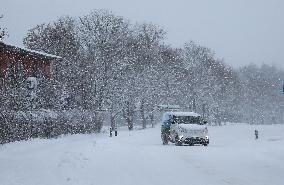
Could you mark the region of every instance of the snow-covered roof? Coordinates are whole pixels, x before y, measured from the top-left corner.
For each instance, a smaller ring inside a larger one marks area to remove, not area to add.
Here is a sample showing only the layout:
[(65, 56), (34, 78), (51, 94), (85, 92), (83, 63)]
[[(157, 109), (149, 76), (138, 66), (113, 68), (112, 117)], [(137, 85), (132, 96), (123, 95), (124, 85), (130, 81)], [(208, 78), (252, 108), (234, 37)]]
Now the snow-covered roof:
[(195, 117), (202, 116), (200, 114), (193, 112), (166, 112), (165, 114), (169, 115), (180, 116), (191, 116)]
[(0, 44), (5, 45), (9, 47), (10, 47), (21, 50), (31, 53), (43, 56), (48, 58), (61, 59), (62, 59), (62, 57), (50, 54), (43, 52), (33, 50), (29, 49), (13, 44), (6, 42), (0, 41)]
[(172, 116), (189, 116), (198, 117), (202, 116), (194, 112), (165, 112), (163, 115), (162, 120), (161, 124), (162, 122), (162, 124), (170, 119), (172, 119)]
[(172, 109), (180, 109), (180, 106), (178, 105), (161, 105), (163, 104), (157, 106), (161, 108)]

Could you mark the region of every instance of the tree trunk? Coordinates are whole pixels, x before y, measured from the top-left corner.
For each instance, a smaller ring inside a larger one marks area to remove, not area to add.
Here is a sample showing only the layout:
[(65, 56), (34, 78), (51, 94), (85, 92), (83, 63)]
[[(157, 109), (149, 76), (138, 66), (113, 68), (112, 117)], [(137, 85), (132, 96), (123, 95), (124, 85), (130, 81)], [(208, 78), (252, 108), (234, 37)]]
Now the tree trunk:
[(123, 115), (127, 122), (128, 128), (129, 130), (133, 130), (133, 121), (134, 109), (133, 111), (131, 105), (130, 107), (130, 102), (128, 101), (127, 100), (125, 109), (123, 109)]
[(144, 103), (145, 103), (144, 99), (142, 99), (141, 104), (140, 111), (142, 122), (142, 129), (145, 129), (146, 127), (146, 122), (145, 114), (145, 110), (144, 106), (145, 108)]

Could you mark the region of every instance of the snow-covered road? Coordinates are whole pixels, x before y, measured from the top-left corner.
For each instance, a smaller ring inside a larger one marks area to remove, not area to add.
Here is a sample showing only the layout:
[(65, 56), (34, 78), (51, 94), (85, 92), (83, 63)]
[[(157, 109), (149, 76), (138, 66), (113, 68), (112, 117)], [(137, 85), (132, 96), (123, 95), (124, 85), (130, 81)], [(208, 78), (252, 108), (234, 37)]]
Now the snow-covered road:
[[(131, 131), (119, 131), (119, 136), (110, 138), (107, 133), (98, 135), (76, 135), (50, 140), (36, 140), (12, 143), (0, 147), (0, 185), (7, 185), (118, 185), (176, 185), (180, 184), (201, 185), (284, 185), (284, 125), (254, 126), (241, 124), (218, 127), (209, 127), (210, 143), (208, 147), (200, 146), (176, 146), (172, 144), (165, 146), (161, 145), (159, 126), (153, 129)], [(254, 131), (257, 127), (259, 131), (260, 139), (254, 140)]]

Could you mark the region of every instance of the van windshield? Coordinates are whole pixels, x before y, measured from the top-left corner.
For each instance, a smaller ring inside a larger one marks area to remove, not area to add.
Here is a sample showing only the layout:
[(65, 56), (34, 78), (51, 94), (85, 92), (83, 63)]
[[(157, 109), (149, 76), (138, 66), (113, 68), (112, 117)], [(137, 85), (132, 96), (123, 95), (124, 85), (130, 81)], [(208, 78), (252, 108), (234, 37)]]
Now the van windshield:
[(192, 116), (173, 116), (173, 120), (175, 124), (202, 124), (202, 121), (200, 116), (196, 117)]

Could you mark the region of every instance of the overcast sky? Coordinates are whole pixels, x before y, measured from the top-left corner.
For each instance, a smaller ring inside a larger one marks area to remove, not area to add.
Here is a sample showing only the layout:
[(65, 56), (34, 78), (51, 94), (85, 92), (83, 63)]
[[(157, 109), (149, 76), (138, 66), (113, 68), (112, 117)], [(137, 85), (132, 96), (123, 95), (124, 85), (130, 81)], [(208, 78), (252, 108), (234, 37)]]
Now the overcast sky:
[(284, 68), (284, 0), (178, 0), (91, 0), (0, 0), (0, 14), (4, 14), (4, 18), (0, 21), (0, 25), (6, 27), (9, 33), (9, 37), (5, 40), (20, 45), (28, 29), (38, 24), (50, 22), (55, 20), (59, 17), (64, 15), (79, 16), (88, 14), (93, 9), (108, 9), (112, 11), (117, 15), (123, 16), (133, 22), (151, 22), (159, 25), (167, 31), (167, 43), (175, 47), (182, 47), (185, 42), (191, 40), (210, 48), (215, 52), (217, 57), (222, 58), (231, 66), (236, 67), (251, 63), (262, 64), (262, 63), (275, 64)]

